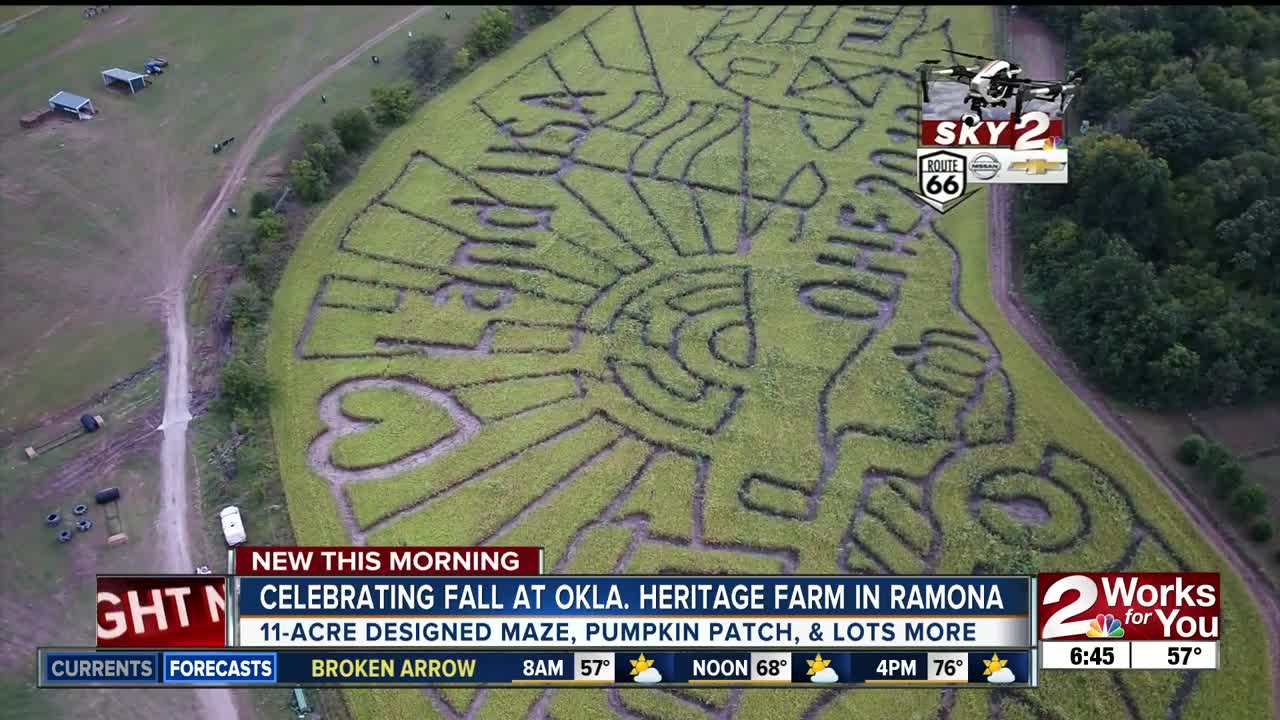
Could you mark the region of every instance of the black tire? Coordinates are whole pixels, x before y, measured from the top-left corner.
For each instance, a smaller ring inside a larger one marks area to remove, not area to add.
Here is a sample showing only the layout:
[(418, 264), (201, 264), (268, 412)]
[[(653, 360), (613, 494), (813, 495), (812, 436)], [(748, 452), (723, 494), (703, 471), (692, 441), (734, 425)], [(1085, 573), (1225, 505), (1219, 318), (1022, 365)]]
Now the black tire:
[(60, 543), (65, 543), (70, 542), (73, 536), (71, 532), (67, 530), (62, 530), (57, 535), (57, 541)]
[(48, 527), (54, 527), (58, 526), (61, 522), (61, 517), (59, 513), (55, 512), (47, 515), (46, 518), (46, 523)]
[(93, 525), (92, 521), (87, 519), (83, 519), (76, 523), (76, 529), (81, 532), (86, 532), (91, 529)]
[(83, 504), (77, 504), (73, 509), (73, 514), (77, 516), (82, 516), (86, 514), (88, 510), (87, 506)]
[(98, 491), (95, 495), (95, 501), (99, 504), (108, 504), (119, 499), (121, 494), (118, 487), (113, 487)]

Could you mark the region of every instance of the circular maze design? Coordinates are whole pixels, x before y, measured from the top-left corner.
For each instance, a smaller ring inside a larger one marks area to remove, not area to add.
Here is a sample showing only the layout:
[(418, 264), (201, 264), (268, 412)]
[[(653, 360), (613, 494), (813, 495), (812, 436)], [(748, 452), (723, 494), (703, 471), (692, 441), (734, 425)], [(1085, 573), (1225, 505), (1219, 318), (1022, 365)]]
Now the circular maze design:
[[(464, 103), (455, 101), (447, 130), (424, 132), (396, 176), (334, 238), (295, 346), (289, 401), (313, 407), (318, 428), (305, 451), (307, 468), (327, 485), (350, 542), (361, 544), (541, 544), (555, 573), (960, 573), (1008, 570), (1004, 550), (1032, 548), (1041, 568), (1178, 569), (1188, 566), (1108, 473), (1025, 417), (996, 343), (959, 302), (960, 256), (926, 209), (911, 200), (917, 96), (910, 71), (919, 57), (952, 45), (952, 21), (931, 8), (887, 6), (704, 7), (598, 9), (560, 19), (564, 38)], [(925, 718), (1179, 717), (1201, 678), (1195, 673), (1169, 673), (1138, 686), (1127, 676), (1096, 673), (1084, 685), (1053, 682), (1036, 691), (878, 693), (822, 690), (505, 691), (426, 691), (428, 704), (442, 717), (798, 718), (883, 716), (886, 697)]]

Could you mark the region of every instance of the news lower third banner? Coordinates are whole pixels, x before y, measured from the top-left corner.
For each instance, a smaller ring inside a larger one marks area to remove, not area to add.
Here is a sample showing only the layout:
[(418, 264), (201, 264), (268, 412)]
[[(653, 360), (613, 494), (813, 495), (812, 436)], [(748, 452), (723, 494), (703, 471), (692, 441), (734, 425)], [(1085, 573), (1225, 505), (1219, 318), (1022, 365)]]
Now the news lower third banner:
[(602, 687), (737, 686), (886, 686), (1037, 687), (1036, 651), (1029, 649), (1008, 651), (912, 652), (827, 650), (803, 652), (674, 652), (633, 649), (624, 652), (408, 651), (386, 652), (355, 650), (212, 650), (206, 651), (106, 650), (41, 648), (39, 662), (39, 687), (266, 687), (289, 686), (380, 687), (431, 686), (491, 687), (584, 686)]
[(634, 648), (799, 649), (816, 648), (1026, 648), (1033, 645), (1031, 580), (1025, 577), (882, 577), (848, 576), (703, 578), (667, 576), (539, 576), (466, 578), (236, 577), (238, 646), (267, 648), (407, 647), (429, 649), (534, 648)]

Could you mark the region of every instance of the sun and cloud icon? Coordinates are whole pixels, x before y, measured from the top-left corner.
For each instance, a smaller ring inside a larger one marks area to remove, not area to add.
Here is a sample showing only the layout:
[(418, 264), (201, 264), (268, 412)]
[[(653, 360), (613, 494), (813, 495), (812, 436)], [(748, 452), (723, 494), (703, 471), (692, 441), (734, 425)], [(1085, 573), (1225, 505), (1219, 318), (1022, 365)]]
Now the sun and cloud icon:
[(1013, 671), (1007, 667), (1008, 659), (999, 659), (998, 654), (993, 653), (991, 660), (982, 660), (985, 666), (984, 675), (990, 683), (1000, 684), (1011, 683), (1015, 681), (1016, 677)]
[(1086, 633), (1087, 637), (1098, 638), (1119, 638), (1124, 636), (1124, 630), (1122, 624), (1113, 615), (1109, 614), (1103, 615), (1099, 614), (1092, 620)]
[(629, 660), (632, 667), (630, 674), (634, 677), (634, 682), (645, 684), (649, 684), (661, 682), (662, 678), (661, 674), (657, 669), (653, 667), (654, 661), (648, 658), (642, 653), (637, 660)]
[(814, 660), (805, 660), (809, 667), (807, 674), (810, 678), (811, 682), (818, 683), (833, 683), (838, 681), (838, 674), (830, 667), (831, 659), (824, 659), (819, 653)]

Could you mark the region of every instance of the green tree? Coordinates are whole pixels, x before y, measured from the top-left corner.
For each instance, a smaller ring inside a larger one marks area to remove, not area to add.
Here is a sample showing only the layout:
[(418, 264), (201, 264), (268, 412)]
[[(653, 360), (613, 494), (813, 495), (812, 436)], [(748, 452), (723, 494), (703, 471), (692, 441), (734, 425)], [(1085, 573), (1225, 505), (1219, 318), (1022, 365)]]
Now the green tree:
[(239, 279), (233, 283), (228, 292), (229, 302), (229, 319), (238, 333), (258, 325), (265, 319), (266, 311), (266, 304), (261, 291), (256, 284), (243, 279)]
[(336, 165), (337, 160), (331, 153), (330, 148), (321, 143), (313, 143), (305, 147), (304, 154), (304, 159), (308, 160), (311, 164), (331, 177)]
[(1244, 470), (1237, 462), (1233, 461), (1219, 469), (1214, 480), (1214, 494), (1221, 499), (1229, 498), (1244, 482)]
[(374, 134), (374, 128), (365, 110), (361, 108), (351, 108), (339, 112), (332, 118), (331, 124), (343, 148), (349, 152), (355, 152), (363, 149), (372, 141)]
[(1036, 281), (1045, 281), (1051, 284), (1065, 277), (1076, 267), (1085, 248), (1080, 236), (1081, 232), (1078, 226), (1067, 218), (1055, 218), (1045, 227), (1035, 232), (1028, 251), (1026, 267)]
[(1204, 6), (1177, 5), (1160, 8), (1162, 24), (1173, 36), (1172, 50), (1181, 55), (1192, 52), (1208, 40), (1217, 43), (1225, 41), (1229, 43), (1232, 36), (1230, 20), (1225, 9), (1219, 6)]
[(251, 197), (250, 212), (250, 217), (255, 218), (264, 211), (272, 207), (273, 203), (272, 197), (266, 191), (255, 191)]
[(1247, 518), (1263, 514), (1267, 511), (1268, 499), (1264, 490), (1256, 484), (1250, 483), (1238, 491), (1232, 499), (1232, 508), (1242, 516)]
[(1148, 68), (1158, 66), (1173, 59), (1173, 35), (1165, 30), (1148, 30), (1146, 31), (1109, 33), (1097, 36), (1087, 49), (1087, 57), (1090, 62), (1123, 58), (1132, 58)]
[[(1120, 136), (1101, 133), (1092, 135), (1077, 148), (1071, 148), (1072, 180), (1070, 186), (1074, 201), (1074, 213), (1078, 222), (1084, 225), (1122, 234), (1141, 254), (1163, 239), (1162, 227), (1170, 188), (1170, 172), (1167, 163), (1133, 140)], [(1125, 188), (1125, 193), (1116, 192), (1115, 188)]]
[(433, 79), (439, 69), (440, 59), (446, 44), (445, 39), (438, 35), (432, 34), (415, 38), (409, 42), (405, 57), (412, 74), (419, 83), (426, 83)]
[(1211, 243), (1217, 218), (1217, 212), (1213, 190), (1197, 180), (1195, 174), (1188, 174), (1177, 178), (1172, 183), (1170, 201), (1168, 205), (1169, 215), (1170, 242), (1166, 244), (1156, 244), (1152, 246), (1153, 259), (1164, 262), (1179, 260), (1199, 265), (1203, 260), (1203, 250), (1212, 250)]
[(1275, 322), (1255, 311), (1232, 308), (1225, 313), (1207, 321), (1197, 339), (1202, 357), (1210, 361), (1205, 379), (1211, 402), (1223, 404), (1255, 398), (1265, 392), (1269, 383), (1280, 371), (1280, 331)]
[[(1211, 273), (1204, 269), (1203, 265), (1197, 266), (1181, 264), (1169, 267), (1161, 276), (1161, 284), (1171, 296), (1177, 297), (1188, 313), (1199, 324), (1225, 313), (1229, 308), (1230, 295), (1229, 288), (1220, 280)], [(1200, 259), (1193, 254), (1190, 260), (1195, 261)]]
[[(1230, 111), (1217, 107), (1206, 97), (1192, 96), (1187, 88), (1177, 88), (1160, 92), (1137, 104), (1133, 120), (1135, 137), (1155, 154), (1165, 159), (1175, 175), (1188, 171), (1208, 158), (1219, 158), (1256, 147), (1261, 143), (1261, 136), (1253, 120), (1247, 113)], [(1189, 86), (1200, 94), (1199, 83)]]
[[(1273, 537), (1274, 529), (1272, 525), (1268, 520), (1260, 519), (1251, 526), (1250, 531), (1250, 536), (1255, 542), (1264, 543), (1268, 541)], [(1280, 560), (1280, 553), (1276, 556)]]
[(1150, 263), (1143, 262), (1126, 241), (1117, 237), (1108, 239), (1105, 252), (1096, 259), (1080, 258), (1074, 271), (1061, 278), (1046, 291), (1044, 304), (1047, 316), (1061, 332), (1068, 346), (1078, 352), (1080, 363), (1110, 389), (1141, 399), (1156, 397), (1158, 385), (1150, 375), (1152, 363), (1159, 360), (1157, 354), (1175, 342), (1179, 333), (1180, 314), (1164, 295)]
[(514, 29), (513, 20), (509, 12), (501, 8), (491, 8), (484, 11), (467, 34), (465, 44), (473, 56), (488, 58), (498, 54), (509, 45)]
[(1184, 100), (1169, 92), (1162, 92), (1140, 103), (1134, 115), (1134, 137), (1156, 155), (1166, 160), (1175, 175), (1193, 168), (1206, 158), (1216, 156), (1216, 143), (1209, 139), (1217, 134), (1215, 110), (1210, 104), (1202, 100)]
[(1104, 6), (1089, 9), (1081, 15), (1079, 32), (1080, 46), (1087, 49), (1107, 38), (1131, 31), (1134, 27), (1131, 18), (1133, 14), (1133, 8), (1120, 6)]
[(327, 196), (330, 185), (330, 178), (322, 169), (315, 166), (309, 159), (294, 160), (290, 165), (290, 176), (292, 186), (306, 202), (316, 202), (323, 199)]
[(1267, 197), (1255, 201), (1241, 216), (1219, 223), (1216, 235), (1219, 243), (1236, 251), (1232, 259), (1233, 270), (1240, 281), (1268, 293), (1280, 293), (1280, 197)]
[(1252, 44), (1255, 28), (1265, 27), (1264, 19), (1254, 7), (1238, 5), (1226, 8), (1227, 24), (1225, 35), (1222, 39), (1223, 44), (1239, 47), (1247, 47)]
[(380, 125), (389, 126), (398, 126), (407, 121), (411, 114), (414, 106), (414, 89), (412, 84), (407, 82), (391, 86), (374, 87), (371, 91), (374, 118)]
[[(1209, 190), (1213, 195), (1217, 220), (1239, 216), (1253, 203), (1267, 196), (1272, 188), (1280, 184), (1280, 157), (1267, 151), (1254, 149), (1242, 152), (1229, 158), (1209, 160), (1200, 165), (1192, 176), (1195, 183)], [(1212, 236), (1207, 236), (1208, 241), (1212, 242)]]
[(296, 134), (298, 149), (294, 154), (294, 159), (308, 160), (313, 166), (330, 175), (345, 155), (340, 139), (331, 127), (320, 123), (310, 122), (300, 126)]
[(1126, 31), (1122, 28), (1134, 26), (1133, 19), (1142, 20), (1141, 16), (1134, 16), (1131, 9), (1115, 10), (1108, 8), (1101, 11), (1090, 11), (1083, 19), (1084, 54), (1090, 75), (1080, 92), (1080, 101), (1087, 113), (1102, 115), (1118, 109), (1121, 105), (1145, 94), (1153, 75), (1152, 70), (1173, 60), (1173, 37), (1168, 31)]
[(1221, 469), (1236, 461), (1228, 450), (1219, 443), (1210, 441), (1207, 445), (1197, 464), (1197, 470), (1201, 478), (1207, 481), (1214, 481)]
[(1149, 69), (1144, 67), (1136, 58), (1122, 57), (1114, 59), (1091, 61), (1087, 66), (1089, 74), (1088, 80), (1078, 92), (1078, 105), (1087, 116), (1094, 118), (1104, 118), (1107, 114), (1121, 106), (1123, 99), (1138, 97), (1144, 95)]
[(300, 146), (304, 152), (310, 146), (317, 143), (322, 145), (336, 157), (340, 157), (342, 152), (342, 144), (334, 129), (330, 126), (314, 122), (308, 122), (299, 127), (296, 136)]
[(1207, 444), (1205, 439), (1199, 434), (1189, 434), (1181, 443), (1176, 454), (1177, 459), (1183, 464), (1191, 466), (1195, 466), (1199, 461), (1207, 449)]
[(1199, 64), (1196, 73), (1202, 87), (1207, 90), (1215, 105), (1223, 109), (1234, 112), (1245, 112), (1252, 98), (1252, 94), (1245, 79), (1234, 74), (1218, 62), (1204, 61)]
[(254, 221), (254, 235), (261, 244), (273, 244), (284, 236), (287, 229), (287, 217), (275, 211), (268, 209), (260, 214)]
[(546, 22), (562, 11), (563, 6), (553, 5), (527, 5), (522, 6), (530, 23), (537, 25)]
[(1180, 405), (1188, 399), (1197, 396), (1200, 383), (1200, 359), (1198, 354), (1179, 343), (1175, 343), (1159, 359), (1148, 364), (1147, 372), (1151, 379), (1153, 398), (1158, 400), (1161, 405)]
[(1273, 146), (1280, 143), (1280, 96), (1274, 95), (1255, 98), (1249, 103), (1248, 112), (1266, 138)]
[(250, 416), (259, 417), (265, 414), (274, 391), (274, 385), (266, 372), (252, 363), (241, 353), (234, 357), (224, 366), (221, 376), (221, 399), (233, 414), (246, 414)]

